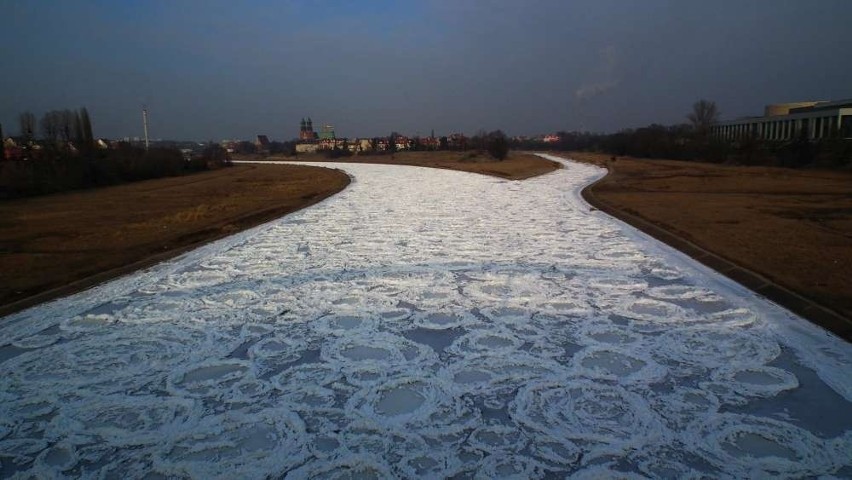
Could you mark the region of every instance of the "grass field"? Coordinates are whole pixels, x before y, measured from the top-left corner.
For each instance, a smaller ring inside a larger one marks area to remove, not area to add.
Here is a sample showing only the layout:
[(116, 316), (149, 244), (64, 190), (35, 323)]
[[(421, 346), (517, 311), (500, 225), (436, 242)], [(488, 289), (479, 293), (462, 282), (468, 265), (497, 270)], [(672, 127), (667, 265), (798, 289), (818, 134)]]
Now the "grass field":
[(304, 166), (262, 165), (238, 165), (230, 168), (184, 176), (152, 180), (118, 186), (11, 201), (0, 202), (0, 314), (7, 313), (56, 296), (80, 290), (96, 283), (159, 261), (201, 244), (265, 222), (319, 201), (343, 189), (351, 181), (346, 174), (336, 170)]
[(484, 174), (512, 180), (520, 180), (548, 173), (562, 167), (558, 164), (531, 154), (511, 152), (505, 160), (498, 161), (485, 154), (478, 155), (474, 152), (440, 151), (442, 152), (400, 152), (393, 155), (370, 155), (346, 157), (330, 160), (319, 154), (301, 155), (294, 157), (269, 157), (268, 160), (285, 160), (319, 162), (344, 162), (407, 165), (447, 169)]
[[(637, 217), (763, 277), (845, 318), (846, 325), (830, 326), (814, 309), (801, 308), (767, 290), (768, 296), (839, 333), (845, 329), (848, 338), (852, 315), (852, 173), (846, 172), (731, 166), (677, 161), (619, 158), (614, 161), (607, 154), (569, 153), (566, 157), (606, 166), (611, 171), (604, 179), (589, 189), (593, 196), (617, 215)], [(736, 280), (738, 272), (730, 272)]]

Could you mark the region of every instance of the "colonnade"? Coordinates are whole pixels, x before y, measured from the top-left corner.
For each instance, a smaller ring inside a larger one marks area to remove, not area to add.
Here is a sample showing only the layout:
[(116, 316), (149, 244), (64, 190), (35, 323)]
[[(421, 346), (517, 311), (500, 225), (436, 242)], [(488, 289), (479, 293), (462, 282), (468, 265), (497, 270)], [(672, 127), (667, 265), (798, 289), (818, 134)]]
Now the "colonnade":
[(786, 119), (780, 118), (774, 121), (771, 117), (764, 119), (753, 119), (739, 123), (718, 125), (711, 127), (712, 134), (717, 137), (728, 140), (737, 140), (752, 137), (767, 140), (783, 141), (798, 138), (804, 129), (807, 133), (807, 138), (814, 140), (824, 138), (830, 135), (833, 130), (838, 129), (840, 125), (839, 116), (816, 116), (796, 119)]

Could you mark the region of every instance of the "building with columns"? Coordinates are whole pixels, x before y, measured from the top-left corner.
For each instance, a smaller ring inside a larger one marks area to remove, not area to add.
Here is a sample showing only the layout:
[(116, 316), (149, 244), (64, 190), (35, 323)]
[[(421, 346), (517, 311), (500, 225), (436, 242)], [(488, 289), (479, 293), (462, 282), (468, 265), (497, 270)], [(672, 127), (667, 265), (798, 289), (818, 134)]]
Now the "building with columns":
[(789, 141), (800, 137), (803, 133), (810, 140), (817, 140), (828, 137), (836, 133), (843, 138), (852, 138), (852, 99), (837, 101), (816, 101), (767, 105), (762, 117), (749, 117), (735, 120), (720, 122), (711, 127), (712, 135), (726, 140), (735, 141), (750, 137), (771, 141)]

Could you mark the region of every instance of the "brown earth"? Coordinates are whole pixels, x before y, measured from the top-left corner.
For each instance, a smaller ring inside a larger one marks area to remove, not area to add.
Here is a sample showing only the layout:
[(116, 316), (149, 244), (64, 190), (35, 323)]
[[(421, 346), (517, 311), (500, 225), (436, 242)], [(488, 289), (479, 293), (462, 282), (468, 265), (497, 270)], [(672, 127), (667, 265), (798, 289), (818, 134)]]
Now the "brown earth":
[(559, 163), (550, 161), (531, 154), (515, 152), (510, 152), (507, 158), (501, 161), (495, 160), (486, 154), (478, 154), (471, 152), (440, 151), (442, 152), (400, 152), (393, 155), (359, 155), (334, 159), (328, 159), (324, 156), (317, 154), (301, 154), (295, 157), (267, 157), (266, 160), (278, 160), (316, 162), (337, 162), (406, 165), (446, 169), (484, 174), (511, 180), (522, 180), (551, 172), (562, 167)]
[(204, 243), (268, 221), (317, 202), (345, 188), (351, 179), (342, 171), (308, 166), (262, 165), (240, 165), (229, 168), (184, 176), (152, 180), (111, 187), (18, 200), (0, 202), (0, 314), (6, 314), (49, 299), (84, 289), (103, 281), (163, 260)]
[[(345, 188), (351, 179), (341, 171), (308, 166), (242, 164), (231, 168), (186, 176), (153, 180), (111, 187), (26, 199), (0, 202), (0, 315), (4, 315), (53, 298), (79, 291), (109, 279), (161, 261), (210, 241), (265, 222), (315, 203)], [(500, 163), (482, 155), (453, 152), (403, 152), (390, 157), (350, 157), (360, 163), (403, 164), (474, 172), (510, 179), (523, 179), (553, 171), (561, 165), (532, 155), (513, 153)], [(319, 155), (301, 155), (297, 157), (266, 158), (275, 160), (330, 161)], [(256, 160), (256, 155), (242, 158)]]
[(610, 170), (608, 175), (584, 191), (584, 196), (595, 206), (631, 223), (788, 308), (848, 339), (852, 339), (852, 173), (846, 172), (734, 166), (676, 161), (641, 159), (575, 152), (565, 157), (604, 166)]

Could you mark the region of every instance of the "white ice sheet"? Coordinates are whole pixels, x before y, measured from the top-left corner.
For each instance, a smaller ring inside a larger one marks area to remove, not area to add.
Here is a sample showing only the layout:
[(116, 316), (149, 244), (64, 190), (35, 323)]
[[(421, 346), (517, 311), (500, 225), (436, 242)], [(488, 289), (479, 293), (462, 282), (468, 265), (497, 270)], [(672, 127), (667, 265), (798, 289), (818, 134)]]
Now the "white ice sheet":
[(564, 169), (522, 183), (444, 170), (379, 165), (321, 164), (346, 170), (355, 180), (346, 190), (320, 204), (82, 293), (0, 319), (0, 475), (24, 478), (65, 475), (107, 478), (152, 478), (158, 475), (203, 478), (336, 478), (350, 474), (381, 477), (476, 477), (679, 478), (852, 476), (852, 346), (665, 246), (583, 203), (579, 190), (604, 173), (596, 167), (568, 162)]

